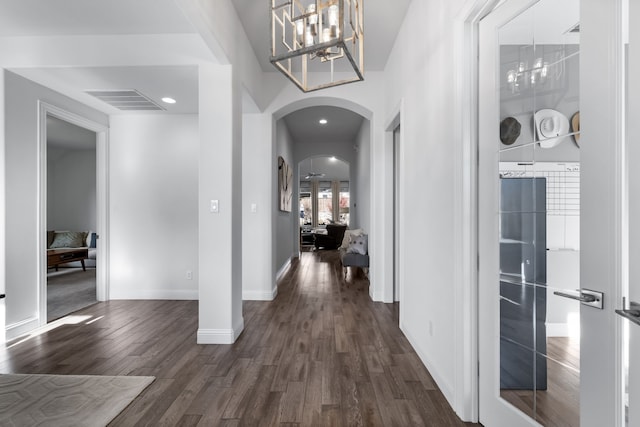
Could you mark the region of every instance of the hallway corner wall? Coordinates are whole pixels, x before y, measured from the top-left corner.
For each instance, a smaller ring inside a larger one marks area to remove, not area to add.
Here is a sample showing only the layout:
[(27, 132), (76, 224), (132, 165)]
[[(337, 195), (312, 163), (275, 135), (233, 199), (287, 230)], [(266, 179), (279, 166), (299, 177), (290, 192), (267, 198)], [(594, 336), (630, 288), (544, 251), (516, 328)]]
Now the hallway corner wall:
[(387, 64), (385, 72), (386, 117), (392, 117), (395, 113), (391, 108), (403, 102), (402, 130), (404, 155), (400, 167), (403, 185), (399, 192), (403, 195), (400, 208), (404, 234), (400, 236), (403, 272), (402, 295), (400, 303), (401, 328), (440, 387), (450, 404), (455, 405), (455, 360), (456, 343), (454, 310), (456, 302), (454, 277), (455, 257), (453, 238), (456, 225), (452, 213), (455, 208), (454, 168), (456, 127), (454, 104), (456, 93), (455, 80), (451, 77), (456, 65), (455, 56), (456, 25), (452, 25), (465, 1), (456, 0), (449, 2), (412, 2)]
[[(244, 268), (242, 296), (243, 300), (273, 300), (278, 292), (274, 278), (274, 267), (271, 255), (272, 249), (272, 233), (270, 228), (266, 225), (271, 223), (274, 201), (269, 190), (273, 164), (270, 160), (273, 156), (272, 144), (264, 138), (265, 121), (269, 120), (264, 114), (243, 114), (243, 177), (242, 181), (243, 191), (243, 206), (242, 210), (243, 222), (242, 238), (243, 264)], [(255, 204), (255, 213), (251, 208)]]
[[(198, 117), (194, 115), (130, 115), (112, 115), (110, 137), (110, 163), (112, 172), (110, 178), (110, 259), (111, 263), (110, 282), (110, 295), (112, 299), (198, 299), (198, 167)], [(192, 279), (186, 279), (187, 271), (191, 271)]]
[(370, 234), (371, 228), (371, 203), (370, 199), (371, 187), (370, 181), (371, 167), (371, 122), (368, 120), (364, 120), (356, 139), (354, 148), (356, 152), (354, 169), (356, 185), (352, 205), (355, 215), (353, 215), (354, 228), (361, 228)]
[[(297, 227), (297, 220), (296, 213), (298, 204), (295, 199), (290, 212), (280, 211), (278, 203), (274, 203), (272, 209), (275, 216), (274, 240), (276, 249), (275, 256), (275, 263), (273, 266), (273, 272), (282, 272), (286, 267), (292, 258), (296, 255), (295, 250), (293, 229)], [(276, 121), (276, 133), (275, 156), (271, 160), (271, 170), (272, 178), (277, 185), (272, 186), (271, 199), (278, 200), (277, 176), (278, 172), (278, 157), (282, 156), (291, 168), (296, 168), (296, 163), (294, 160), (293, 148), (294, 142), (283, 119)]]

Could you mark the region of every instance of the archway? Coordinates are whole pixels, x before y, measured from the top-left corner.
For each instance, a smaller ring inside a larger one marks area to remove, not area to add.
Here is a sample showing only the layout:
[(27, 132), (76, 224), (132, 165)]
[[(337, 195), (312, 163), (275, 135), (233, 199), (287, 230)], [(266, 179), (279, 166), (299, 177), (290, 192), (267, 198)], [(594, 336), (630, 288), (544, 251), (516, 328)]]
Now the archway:
[[(275, 157), (290, 158), (289, 163), (299, 166), (294, 185), (294, 193), (297, 197), (302, 191), (308, 194), (315, 193), (314, 204), (317, 210), (318, 201), (317, 197), (318, 193), (331, 194), (337, 197), (332, 201), (339, 204), (338, 194), (348, 195), (349, 203), (342, 210), (343, 221), (348, 216), (349, 226), (370, 230), (371, 218), (370, 188), (371, 164), (370, 159), (371, 111), (350, 101), (336, 98), (315, 98), (311, 100), (303, 100), (287, 105), (273, 114), (274, 126), (273, 148)], [(279, 212), (275, 213), (273, 223), (274, 234), (272, 244), (275, 260), (276, 281), (286, 270), (291, 258), (299, 256), (301, 245), (301, 229), (300, 214), (299, 210), (290, 214)], [(326, 171), (327, 179), (303, 180), (308, 173), (319, 166), (320, 159), (333, 159), (336, 164), (342, 161), (348, 171), (345, 177), (331, 180)], [(327, 221), (340, 221), (340, 212), (329, 212), (326, 208), (322, 218), (311, 216), (311, 224), (306, 224), (306, 228), (323, 228)], [(304, 164), (307, 159), (311, 162), (316, 162), (312, 168), (310, 163)], [(315, 182), (315, 187), (311, 187), (311, 181)], [(336, 204), (336, 211), (340, 210)], [(309, 187), (300, 189), (305, 185)]]

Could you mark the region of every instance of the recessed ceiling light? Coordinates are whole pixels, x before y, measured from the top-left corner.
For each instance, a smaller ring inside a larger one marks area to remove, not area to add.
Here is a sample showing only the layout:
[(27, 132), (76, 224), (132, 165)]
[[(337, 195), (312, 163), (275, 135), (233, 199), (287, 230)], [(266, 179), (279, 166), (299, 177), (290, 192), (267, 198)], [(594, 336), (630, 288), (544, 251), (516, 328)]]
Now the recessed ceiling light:
[(325, 119), (323, 118), (319, 120), (319, 124), (324, 125), (328, 123), (327, 119)]
[(338, 159), (334, 156), (331, 156), (329, 160), (331, 161), (335, 161)]
[(170, 97), (163, 97), (162, 100), (164, 103), (171, 104), (175, 104), (176, 102), (176, 100)]

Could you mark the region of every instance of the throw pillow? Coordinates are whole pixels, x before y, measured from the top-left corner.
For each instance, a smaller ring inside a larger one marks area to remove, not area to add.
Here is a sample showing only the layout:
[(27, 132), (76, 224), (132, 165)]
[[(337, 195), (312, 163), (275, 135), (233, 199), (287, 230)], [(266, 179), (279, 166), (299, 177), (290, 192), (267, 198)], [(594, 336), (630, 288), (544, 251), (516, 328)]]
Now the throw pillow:
[(348, 246), (347, 253), (354, 253), (364, 255), (366, 255), (368, 251), (368, 236), (365, 234), (358, 236), (352, 236)]
[(89, 246), (89, 248), (96, 248), (96, 243), (97, 235), (94, 231), (93, 233), (92, 231)]
[(359, 236), (363, 234), (364, 234), (362, 229), (355, 229), (351, 230), (347, 229), (345, 232), (340, 248), (344, 249), (348, 249), (349, 243), (351, 239), (351, 236)]
[(85, 246), (85, 236), (84, 232), (64, 231), (66, 232), (55, 232), (53, 240), (49, 248), (77, 248)]

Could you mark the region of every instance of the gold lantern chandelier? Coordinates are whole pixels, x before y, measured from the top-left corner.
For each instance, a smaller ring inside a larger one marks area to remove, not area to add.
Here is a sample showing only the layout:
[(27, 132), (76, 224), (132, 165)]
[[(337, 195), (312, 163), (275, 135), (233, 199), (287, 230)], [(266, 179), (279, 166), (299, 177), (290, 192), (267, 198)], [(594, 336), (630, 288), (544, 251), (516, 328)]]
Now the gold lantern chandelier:
[(271, 0), (271, 63), (304, 92), (308, 92), (358, 81), (364, 80), (364, 55), (363, 0)]

